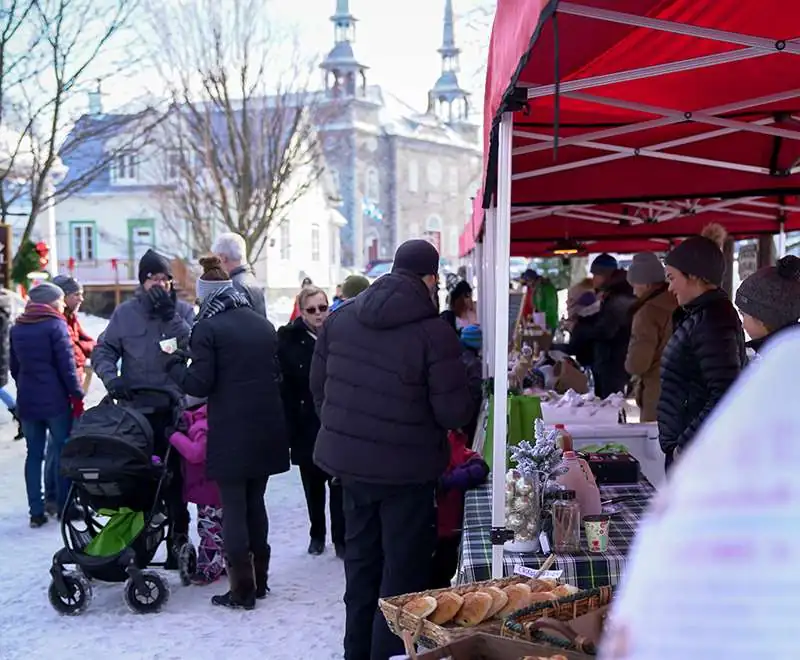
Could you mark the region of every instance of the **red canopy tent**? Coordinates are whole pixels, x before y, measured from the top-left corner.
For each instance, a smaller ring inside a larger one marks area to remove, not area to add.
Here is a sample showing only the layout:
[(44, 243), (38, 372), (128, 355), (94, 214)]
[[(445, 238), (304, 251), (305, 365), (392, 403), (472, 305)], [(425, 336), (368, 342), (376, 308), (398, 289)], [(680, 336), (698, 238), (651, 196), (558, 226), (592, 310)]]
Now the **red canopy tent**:
[(511, 196), (514, 253), (530, 251), (523, 244), (567, 238), (618, 241), (629, 237), (671, 239), (695, 233), (710, 220), (722, 221), (736, 237), (770, 234), (800, 228), (800, 203), (795, 198), (800, 185), (800, 5), (779, 0), (582, 0), (578, 3), (553, 0), (499, 0), (491, 39), (486, 83), (484, 148), (487, 167), (483, 205), (488, 208), (497, 188), (500, 119), (505, 111), (513, 112)]
[[(493, 414), (493, 460), (496, 467), (506, 460), (508, 303), (508, 254), (525, 242), (531, 250), (559, 240), (593, 241), (592, 252), (612, 243), (634, 245), (634, 241), (665, 242), (696, 232), (710, 220), (721, 220), (735, 235), (758, 235), (800, 226), (794, 214), (800, 207), (795, 198), (800, 189), (800, 3), (769, 0), (498, 0), (490, 45), (485, 99), (484, 190), (487, 235), (493, 265), (490, 291), (493, 296), (490, 350), (494, 385)], [(493, 471), (493, 578), (503, 574), (504, 474)]]

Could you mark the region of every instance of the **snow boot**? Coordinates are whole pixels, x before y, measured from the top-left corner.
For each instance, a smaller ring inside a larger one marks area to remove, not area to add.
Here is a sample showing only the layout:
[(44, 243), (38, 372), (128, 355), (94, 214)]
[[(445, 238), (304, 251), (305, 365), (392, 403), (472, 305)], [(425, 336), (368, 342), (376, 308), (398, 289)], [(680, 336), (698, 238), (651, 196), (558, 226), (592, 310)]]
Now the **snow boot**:
[(319, 556), (323, 554), (325, 550), (325, 540), (312, 538), (310, 541), (308, 549), (308, 554), (315, 556)]
[(257, 553), (253, 553), (253, 564), (255, 584), (255, 595), (256, 599), (264, 599), (270, 591), (268, 584), (268, 576), (271, 548), (267, 545), (265, 554)]
[(45, 501), (45, 513), (52, 517), (58, 517), (60, 513), (59, 508), (56, 502), (52, 501)]
[(43, 514), (41, 515), (34, 515), (30, 516), (30, 520), (29, 523), (31, 528), (38, 528), (44, 526), (48, 521), (48, 517)]
[(175, 534), (174, 536), (170, 534), (167, 538), (167, 556), (164, 567), (165, 570), (179, 570), (180, 568), (179, 555), (182, 548), (188, 541), (188, 536), (184, 534)]
[(230, 587), (229, 591), (223, 595), (213, 596), (211, 600), (213, 605), (234, 609), (254, 610), (256, 600), (256, 590), (252, 558), (249, 554), (246, 558), (229, 561), (228, 568)]

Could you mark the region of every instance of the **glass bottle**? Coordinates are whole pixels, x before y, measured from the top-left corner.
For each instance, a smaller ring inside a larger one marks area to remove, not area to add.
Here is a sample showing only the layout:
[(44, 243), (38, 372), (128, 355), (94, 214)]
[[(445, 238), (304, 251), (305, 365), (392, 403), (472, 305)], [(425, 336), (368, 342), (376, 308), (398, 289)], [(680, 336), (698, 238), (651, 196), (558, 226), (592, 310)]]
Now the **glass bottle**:
[(574, 490), (563, 490), (555, 493), (555, 500), (552, 505), (553, 549), (555, 553), (576, 553), (580, 551), (581, 512)]

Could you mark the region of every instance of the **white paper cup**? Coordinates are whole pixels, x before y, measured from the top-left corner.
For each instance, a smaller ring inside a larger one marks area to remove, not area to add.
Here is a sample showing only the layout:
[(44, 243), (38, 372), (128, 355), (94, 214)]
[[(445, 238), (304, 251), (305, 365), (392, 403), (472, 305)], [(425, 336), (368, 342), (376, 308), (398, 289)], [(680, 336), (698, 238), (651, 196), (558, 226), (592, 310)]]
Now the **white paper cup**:
[(161, 349), (164, 353), (171, 354), (176, 352), (178, 348), (177, 342), (177, 338), (170, 338), (159, 341), (159, 345)]

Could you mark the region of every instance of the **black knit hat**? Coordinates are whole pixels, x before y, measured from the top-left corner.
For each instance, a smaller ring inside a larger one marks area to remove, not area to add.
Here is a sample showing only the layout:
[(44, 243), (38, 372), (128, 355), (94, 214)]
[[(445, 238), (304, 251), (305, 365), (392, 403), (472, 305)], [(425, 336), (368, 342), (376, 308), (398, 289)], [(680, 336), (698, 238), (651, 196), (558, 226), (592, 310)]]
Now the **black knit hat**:
[(169, 260), (151, 249), (148, 249), (139, 261), (139, 281), (142, 285), (149, 279), (158, 274), (164, 274), (171, 280), (173, 276)]
[(77, 280), (67, 275), (57, 275), (52, 281), (52, 283), (61, 288), (65, 295), (69, 295), (81, 292), (83, 288)]
[(665, 264), (678, 270), (687, 275), (693, 275), (717, 287), (722, 287), (725, 270), (725, 258), (718, 244), (714, 241), (704, 236), (692, 236), (685, 240), (669, 253), (665, 260)]
[(439, 253), (431, 243), (423, 239), (412, 239), (405, 242), (398, 247), (395, 254), (392, 270), (394, 272), (401, 270), (421, 276), (436, 275), (439, 269)]
[(789, 255), (779, 260), (776, 266), (761, 268), (742, 282), (736, 294), (736, 304), (742, 312), (759, 320), (772, 332), (796, 323), (800, 317), (800, 258)]

